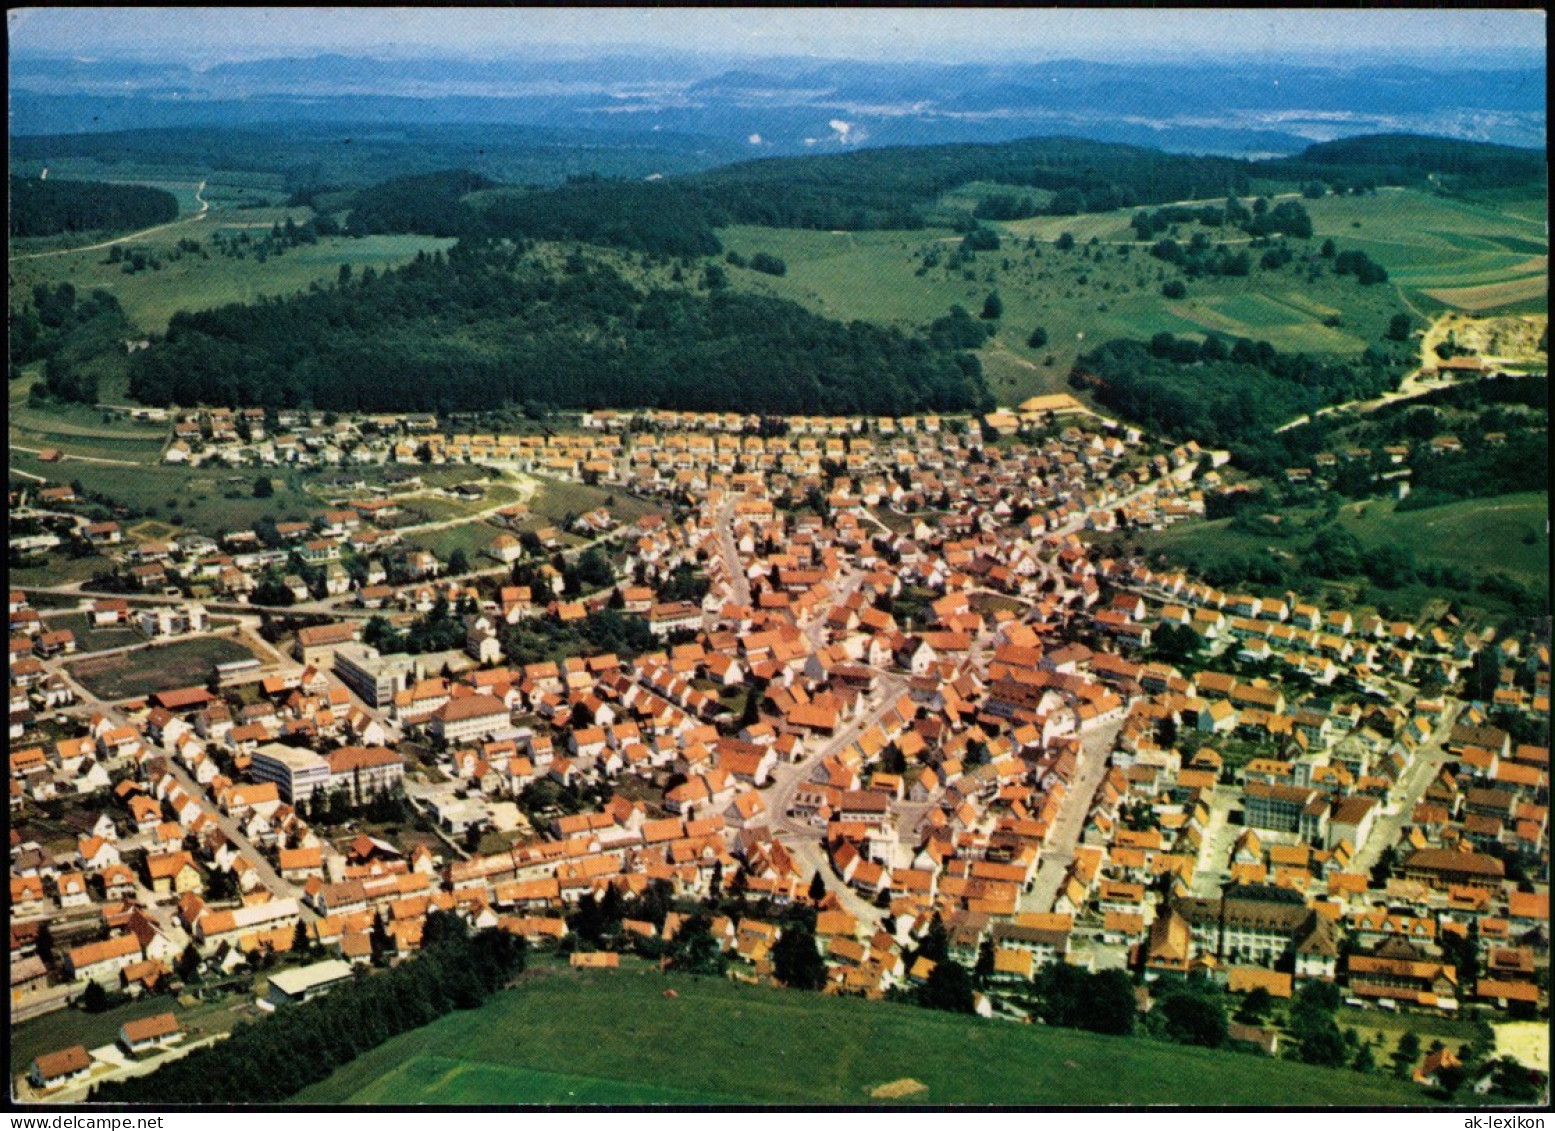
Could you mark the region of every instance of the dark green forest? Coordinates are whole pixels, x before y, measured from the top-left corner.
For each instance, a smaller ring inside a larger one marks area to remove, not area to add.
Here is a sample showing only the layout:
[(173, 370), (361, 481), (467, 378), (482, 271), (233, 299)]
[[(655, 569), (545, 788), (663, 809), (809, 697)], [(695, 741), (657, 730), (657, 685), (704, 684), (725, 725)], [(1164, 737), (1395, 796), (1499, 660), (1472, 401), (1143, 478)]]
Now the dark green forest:
[(346, 230), (351, 236), (412, 231), (433, 236), (447, 237), (459, 234), (460, 224), (459, 201), (467, 194), (494, 187), (497, 183), (479, 174), (463, 170), (454, 170), (396, 178), (360, 191), (353, 199)]
[(1090, 388), (1101, 403), (1155, 432), (1194, 438), (1209, 447), (1230, 448), (1247, 469), (1265, 473), (1281, 470), (1286, 449), (1271, 430), (1299, 415), (1331, 403), (1376, 395), (1395, 384), (1397, 375), (1374, 350), (1353, 363), (1319, 361), (1303, 354), (1280, 354), (1267, 343), (1238, 339), (1230, 344), (1215, 335), (1200, 341), (1161, 333), (1147, 343), (1128, 339), (1113, 340), (1078, 358), (1069, 380), (1074, 388)]
[(379, 276), (368, 270), (320, 292), (173, 316), (166, 336), (130, 359), (131, 394), (144, 403), (301, 406), (366, 411), (469, 411), (537, 401), (568, 408), (633, 406), (770, 413), (902, 413), (986, 408), (992, 403), (976, 358), (888, 328), (828, 320), (788, 301), (716, 290), (706, 294), (635, 288), (610, 268), (574, 257), (563, 270), (553, 270), (506, 245), (464, 243)]
[(509, 190), (482, 194), (466, 201), (460, 227), (465, 233), (504, 238), (584, 242), (670, 256), (696, 257), (717, 254), (723, 248), (712, 228), (729, 223), (728, 217), (679, 182), (610, 180), (592, 176), (572, 179), (558, 188), (535, 191)]
[(13, 238), (46, 236), (69, 232), (111, 231), (141, 228), (175, 220), (178, 214), (177, 199), (167, 191), (145, 186), (85, 181), (47, 180), (14, 177), (10, 179), (9, 233)]
[(1442, 180), (1451, 188), (1470, 189), (1509, 187), (1543, 182), (1548, 174), (1545, 151), (1411, 134), (1389, 134), (1347, 138), (1311, 145), (1298, 156), (1261, 162), (1256, 166), (1262, 176), (1302, 181), (1316, 180), (1340, 192), (1384, 185), (1417, 185)]

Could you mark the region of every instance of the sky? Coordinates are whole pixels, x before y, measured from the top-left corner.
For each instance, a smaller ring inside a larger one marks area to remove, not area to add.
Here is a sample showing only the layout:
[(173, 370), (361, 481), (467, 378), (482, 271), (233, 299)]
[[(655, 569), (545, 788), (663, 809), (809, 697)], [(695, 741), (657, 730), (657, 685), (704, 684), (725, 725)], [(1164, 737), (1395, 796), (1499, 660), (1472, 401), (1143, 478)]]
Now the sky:
[(82, 55), (147, 57), (196, 63), (328, 52), (378, 56), (428, 54), (485, 57), (550, 50), (571, 55), (619, 49), (875, 60), (985, 61), (1247, 54), (1279, 57), (1376, 49), (1408, 53), (1545, 49), (1546, 17), (1540, 9), (1060, 9), (504, 8), (472, 9), (382, 8), (26, 8), (7, 11), (11, 50)]

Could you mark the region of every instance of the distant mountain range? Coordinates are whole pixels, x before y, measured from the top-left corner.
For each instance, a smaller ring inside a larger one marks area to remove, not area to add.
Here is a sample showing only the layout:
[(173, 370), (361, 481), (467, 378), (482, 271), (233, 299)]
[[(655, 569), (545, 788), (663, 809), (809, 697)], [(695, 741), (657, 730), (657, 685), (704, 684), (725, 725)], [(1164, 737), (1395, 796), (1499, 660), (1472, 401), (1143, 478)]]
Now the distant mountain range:
[(179, 63), (18, 55), (10, 63), (11, 134), (54, 134), (179, 126), (241, 126), (285, 122), (355, 121), (434, 125), (490, 123), (594, 131), (663, 131), (744, 146), (752, 156), (836, 151), (885, 145), (1000, 141), (1029, 136), (1063, 134), (1165, 149), (1244, 157), (1295, 153), (1314, 141), (1381, 132), (1409, 132), (1530, 147), (1545, 145), (1546, 68), (1525, 58), (1499, 68), (1451, 59), (1419, 64), (1147, 63), (914, 64), (774, 59), (732, 61), (685, 55), (536, 60), (376, 59), (335, 55), (257, 60), (195, 68)]

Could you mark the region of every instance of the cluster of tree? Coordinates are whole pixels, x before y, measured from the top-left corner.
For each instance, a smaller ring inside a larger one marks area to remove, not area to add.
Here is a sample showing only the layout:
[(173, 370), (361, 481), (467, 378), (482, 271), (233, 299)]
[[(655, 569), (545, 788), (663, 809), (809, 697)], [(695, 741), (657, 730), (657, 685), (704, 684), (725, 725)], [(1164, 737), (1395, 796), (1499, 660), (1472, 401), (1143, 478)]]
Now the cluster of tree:
[(362, 974), (324, 996), (282, 1009), (258, 1023), (240, 1023), (226, 1040), (199, 1049), (148, 1074), (99, 1085), (91, 1094), (94, 1102), (137, 1104), (234, 1104), (279, 1103), (395, 1035), (424, 1025), (453, 1010), (475, 1008), (525, 968), (525, 941), (501, 930), (489, 929), (472, 934), (454, 913), (434, 913), (427, 918), (420, 954), (413, 960), (376, 975)]
[(1150, 248), (1152, 256), (1180, 268), (1190, 279), (1204, 275), (1219, 276), (1247, 276), (1251, 270), (1251, 258), (1246, 249), (1234, 249), (1224, 244), (1214, 244), (1205, 233), (1196, 233), (1186, 246), (1170, 238), (1159, 241)]
[(317, 791), (310, 797), (298, 798), (295, 807), (299, 816), (308, 823), (335, 826), (351, 820), (361, 819), (380, 824), (391, 824), (409, 820), (413, 813), (402, 789), (378, 790), (368, 794), (363, 788), (356, 791), (361, 800), (353, 800), (352, 792), (343, 786), (329, 789)]
[(1200, 979), (1178, 981), (1162, 991), (1148, 1014), (1148, 1026), (1152, 1035), (1177, 1043), (1210, 1048), (1221, 1048), (1229, 1038), (1229, 1022), (1223, 997), (1219, 990)]
[(1039, 205), (1035, 194), (999, 194), (980, 205), (982, 219), (1016, 218), (995, 213), (1068, 215), (1248, 190), (1248, 164), (1230, 159), (1169, 154), (1144, 148), (1065, 137), (1046, 137), (991, 144), (962, 144), (864, 149), (841, 154), (745, 161), (681, 179), (702, 191), (736, 222), (770, 226), (852, 230), (921, 227), (944, 191), (975, 181), (1048, 191), (1047, 203)]
[(963, 351), (978, 349), (996, 332), (994, 328), (972, 317), (966, 309), (958, 304), (952, 306), (948, 314), (934, 320), (928, 328), (927, 338), (930, 344), (938, 349)]
[(571, 408), (632, 406), (785, 414), (822, 413), (888, 414), (986, 407), (991, 401), (977, 360), (888, 328), (829, 320), (786, 300), (721, 291), (704, 297), (677, 290), (639, 291), (607, 266), (560, 273), (520, 261), (512, 249), (463, 243), (380, 276), (371, 270), (314, 293), (173, 316), (165, 337), (129, 359), (130, 392), (143, 403), (305, 406), (357, 411), (455, 411), (540, 401)]
[(1287, 1030), (1294, 1043), (1294, 1057), (1306, 1063), (1340, 1068), (1353, 1059), (1358, 1070), (1370, 1072), (1372, 1065), (1369, 1050), (1352, 1052), (1335, 1019), (1335, 1015), (1341, 1003), (1341, 993), (1337, 986), (1330, 982), (1313, 981), (1305, 983), (1294, 997), (1288, 1018)]
[(762, 273), (780, 277), (786, 275), (787, 269), (786, 262), (780, 258), (767, 252), (756, 252), (751, 257), (748, 263), (749, 269)]
[(656, 586), (658, 597), (665, 602), (687, 602), (699, 605), (710, 589), (710, 581), (689, 562), (682, 562)]
[(31, 300), (9, 310), (9, 373), (12, 380), (20, 375), (20, 365), (41, 359), (45, 360), (44, 383), (33, 387), (32, 394), (87, 404), (96, 403), (100, 380), (111, 373), (121, 373), (125, 364), (123, 344), (131, 327), (116, 299), (106, 290), (95, 290), (82, 299), (70, 283), (59, 283), (52, 287), (42, 283), (33, 288)]
[(1078, 358), (1069, 378), (1072, 387), (1092, 389), (1100, 402), (1160, 433), (1193, 437), (1209, 446), (1230, 448), (1242, 464), (1262, 473), (1281, 470), (1284, 451), (1271, 429), (1326, 404), (1377, 395), (1392, 385), (1393, 376), (1381, 356), (1370, 351), (1357, 362), (1323, 362), (1303, 354), (1280, 354), (1268, 343), (1237, 339), (1228, 346), (1223, 338), (1210, 334), (1202, 342), (1161, 333), (1147, 343), (1127, 339), (1113, 340)]
[(1371, 259), (1363, 250), (1346, 250), (1335, 255), (1333, 265), (1334, 273), (1339, 276), (1354, 275), (1361, 285), (1372, 285), (1387, 282), (1389, 277), (1386, 269)]
[(476, 611), (469, 597), (460, 603), (466, 607), (456, 608), (441, 596), (432, 609), (416, 619), (404, 630), (395, 629), (383, 616), (372, 616), (363, 628), (362, 641), (384, 653), (402, 653), (417, 654), (462, 649), (467, 635), (462, 617)]
[(949, 933), (937, 911), (908, 961), (908, 967), (916, 965), (921, 958), (935, 963), (929, 975), (912, 993), (911, 1000), (920, 1007), (949, 1012), (972, 1014), (975, 1010), (975, 986), (969, 972), (949, 955)]
[(496, 182), (469, 170), (449, 170), (396, 178), (358, 191), (353, 195), (345, 230), (351, 235), (408, 232), (447, 237), (460, 234), (460, 202), (467, 194), (496, 187)]
[(9, 180), (9, 233), (12, 238), (46, 236), (69, 232), (106, 231), (142, 228), (170, 222), (178, 216), (177, 198), (165, 190), (145, 186), (86, 181), (48, 180), (11, 176)]
[(1007, 193), (999, 193), (980, 199), (972, 211), (973, 218), (1000, 221), (1011, 221), (1033, 217), (1040, 214), (1040, 206), (1032, 196)]
[[(1400, 511), (1424, 509), (1464, 499), (1543, 489), (1548, 477), (1548, 384), (1542, 377), (1515, 375), (1450, 386), (1369, 412), (1358, 422), (1321, 417), (1280, 434), (1281, 453), (1272, 466), (1308, 466), (1316, 453), (1363, 449), (1372, 453), (1369, 457), (1344, 459), (1332, 477), (1329, 490), (1350, 498), (1371, 497), (1390, 486), (1377, 477), (1394, 468), (1384, 448), (1408, 443), (1418, 451), (1410, 463), (1412, 492), (1397, 505)], [(1460, 441), (1460, 450), (1432, 450), (1424, 442), (1449, 432)]]
[[(340, 225), (331, 216), (319, 215), (298, 225), (289, 215), (284, 223), (276, 222), (268, 232), (256, 238), (247, 230), (240, 230), (234, 234), (224, 235), (220, 230), (211, 234), (210, 247), (218, 254), (226, 258), (240, 260), (253, 256), (261, 264), (273, 257), (279, 258), (292, 248), (316, 244), (321, 237), (340, 235)], [(208, 259), (209, 254), (203, 246), (194, 241), (180, 241), (180, 249), (192, 244), (188, 249)]]
[(1064, 962), (1055, 962), (1043, 967), (1038, 974), (1035, 986), (1038, 1015), (1046, 1024), (1118, 1035), (1127, 1035), (1133, 1033), (1136, 1011), (1135, 989), (1127, 973), (1116, 968), (1093, 973)]
[(505, 656), (513, 663), (526, 664), (557, 660), (580, 654), (607, 652), (630, 658), (653, 650), (662, 644), (641, 617), (626, 616), (614, 608), (606, 608), (579, 621), (565, 624), (551, 617), (530, 618), (500, 630), (499, 636)]
[[(94, 290), (83, 298), (68, 281), (51, 286), (41, 283), (34, 286), (30, 297), (11, 307), (8, 313), (9, 360), (13, 367), (54, 356), (73, 338), (85, 331), (90, 340), (81, 352), (92, 352), (97, 339), (112, 340), (114, 335), (128, 332), (128, 324), (116, 299), (106, 290)], [(122, 336), (117, 340), (122, 351)]]
[(1227, 198), (1223, 206), (1212, 204), (1198, 206), (1172, 205), (1153, 210), (1141, 210), (1135, 213), (1131, 222), (1138, 240), (1146, 242), (1178, 225), (1193, 223), (1209, 228), (1233, 227), (1239, 229), (1258, 239), (1282, 235), (1303, 239), (1311, 238), (1313, 231), (1311, 219), (1305, 207), (1296, 201), (1283, 201), (1272, 206), (1267, 198), (1257, 197), (1250, 208), (1234, 195)]
[[(642, 177), (707, 167), (726, 153), (730, 159), (749, 151), (746, 145), (666, 130), (657, 132), (544, 127), (494, 122), (488, 114), (466, 121), (382, 122), (369, 129), (349, 114), (343, 118), (288, 122), (287, 128), (217, 124), (85, 133), (15, 135), (10, 145), (13, 162), (52, 163), (67, 157), (86, 158), (105, 167), (147, 165), (188, 168), (209, 172), (212, 183), (227, 170), (249, 175), (224, 185), (241, 193), (253, 174), (266, 174), (299, 204), (315, 204), (325, 212), (349, 206), (349, 191), (400, 177), (469, 167), (509, 184), (559, 184), (580, 166), (580, 151), (586, 151), (589, 166), (606, 175)], [(256, 191), (249, 200), (265, 204), (264, 195)]]

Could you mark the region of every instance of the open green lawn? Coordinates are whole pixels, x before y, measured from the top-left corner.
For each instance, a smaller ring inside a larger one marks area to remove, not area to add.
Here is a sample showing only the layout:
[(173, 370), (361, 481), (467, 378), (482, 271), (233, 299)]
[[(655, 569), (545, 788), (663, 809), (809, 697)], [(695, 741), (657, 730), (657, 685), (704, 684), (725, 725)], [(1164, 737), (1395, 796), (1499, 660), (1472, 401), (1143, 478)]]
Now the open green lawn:
[(590, 486), (586, 484), (535, 476), (541, 485), (528, 503), (531, 513), (525, 524), (530, 529), (545, 525), (561, 526), (568, 515), (578, 516), (603, 506), (607, 507), (620, 524), (632, 524), (646, 514), (662, 514), (665, 508), (635, 496), (619, 488)]
[[(1397, 1106), (1429, 1104), (1420, 1089), (1384, 1078), (1165, 1044), (932, 1013), (907, 1006), (838, 999), (691, 977), (625, 970), (616, 972), (535, 974), (471, 1014), (454, 1014), (390, 1041), (295, 1096), (299, 1104), (667, 1103), (828, 1105), (881, 1103), (1087, 1106), (1151, 1103), (1245, 1106)], [(904, 1079), (920, 1081), (928, 1089), (899, 1101), (871, 1100), (871, 1090)]]
[(463, 549), (473, 569), (480, 569), (490, 567), (498, 563), (482, 555), (482, 551), (497, 537), (500, 531), (484, 522), (470, 521), (460, 525), (406, 535), (404, 540), (407, 544), (428, 550), (445, 562), (456, 549)]
[(85, 659), (68, 665), (72, 677), (98, 697), (110, 701), (148, 695), (158, 691), (203, 684), (208, 680), (215, 665), (252, 657), (249, 649), (231, 639), (205, 636), (165, 645), (153, 645), (141, 650)]

